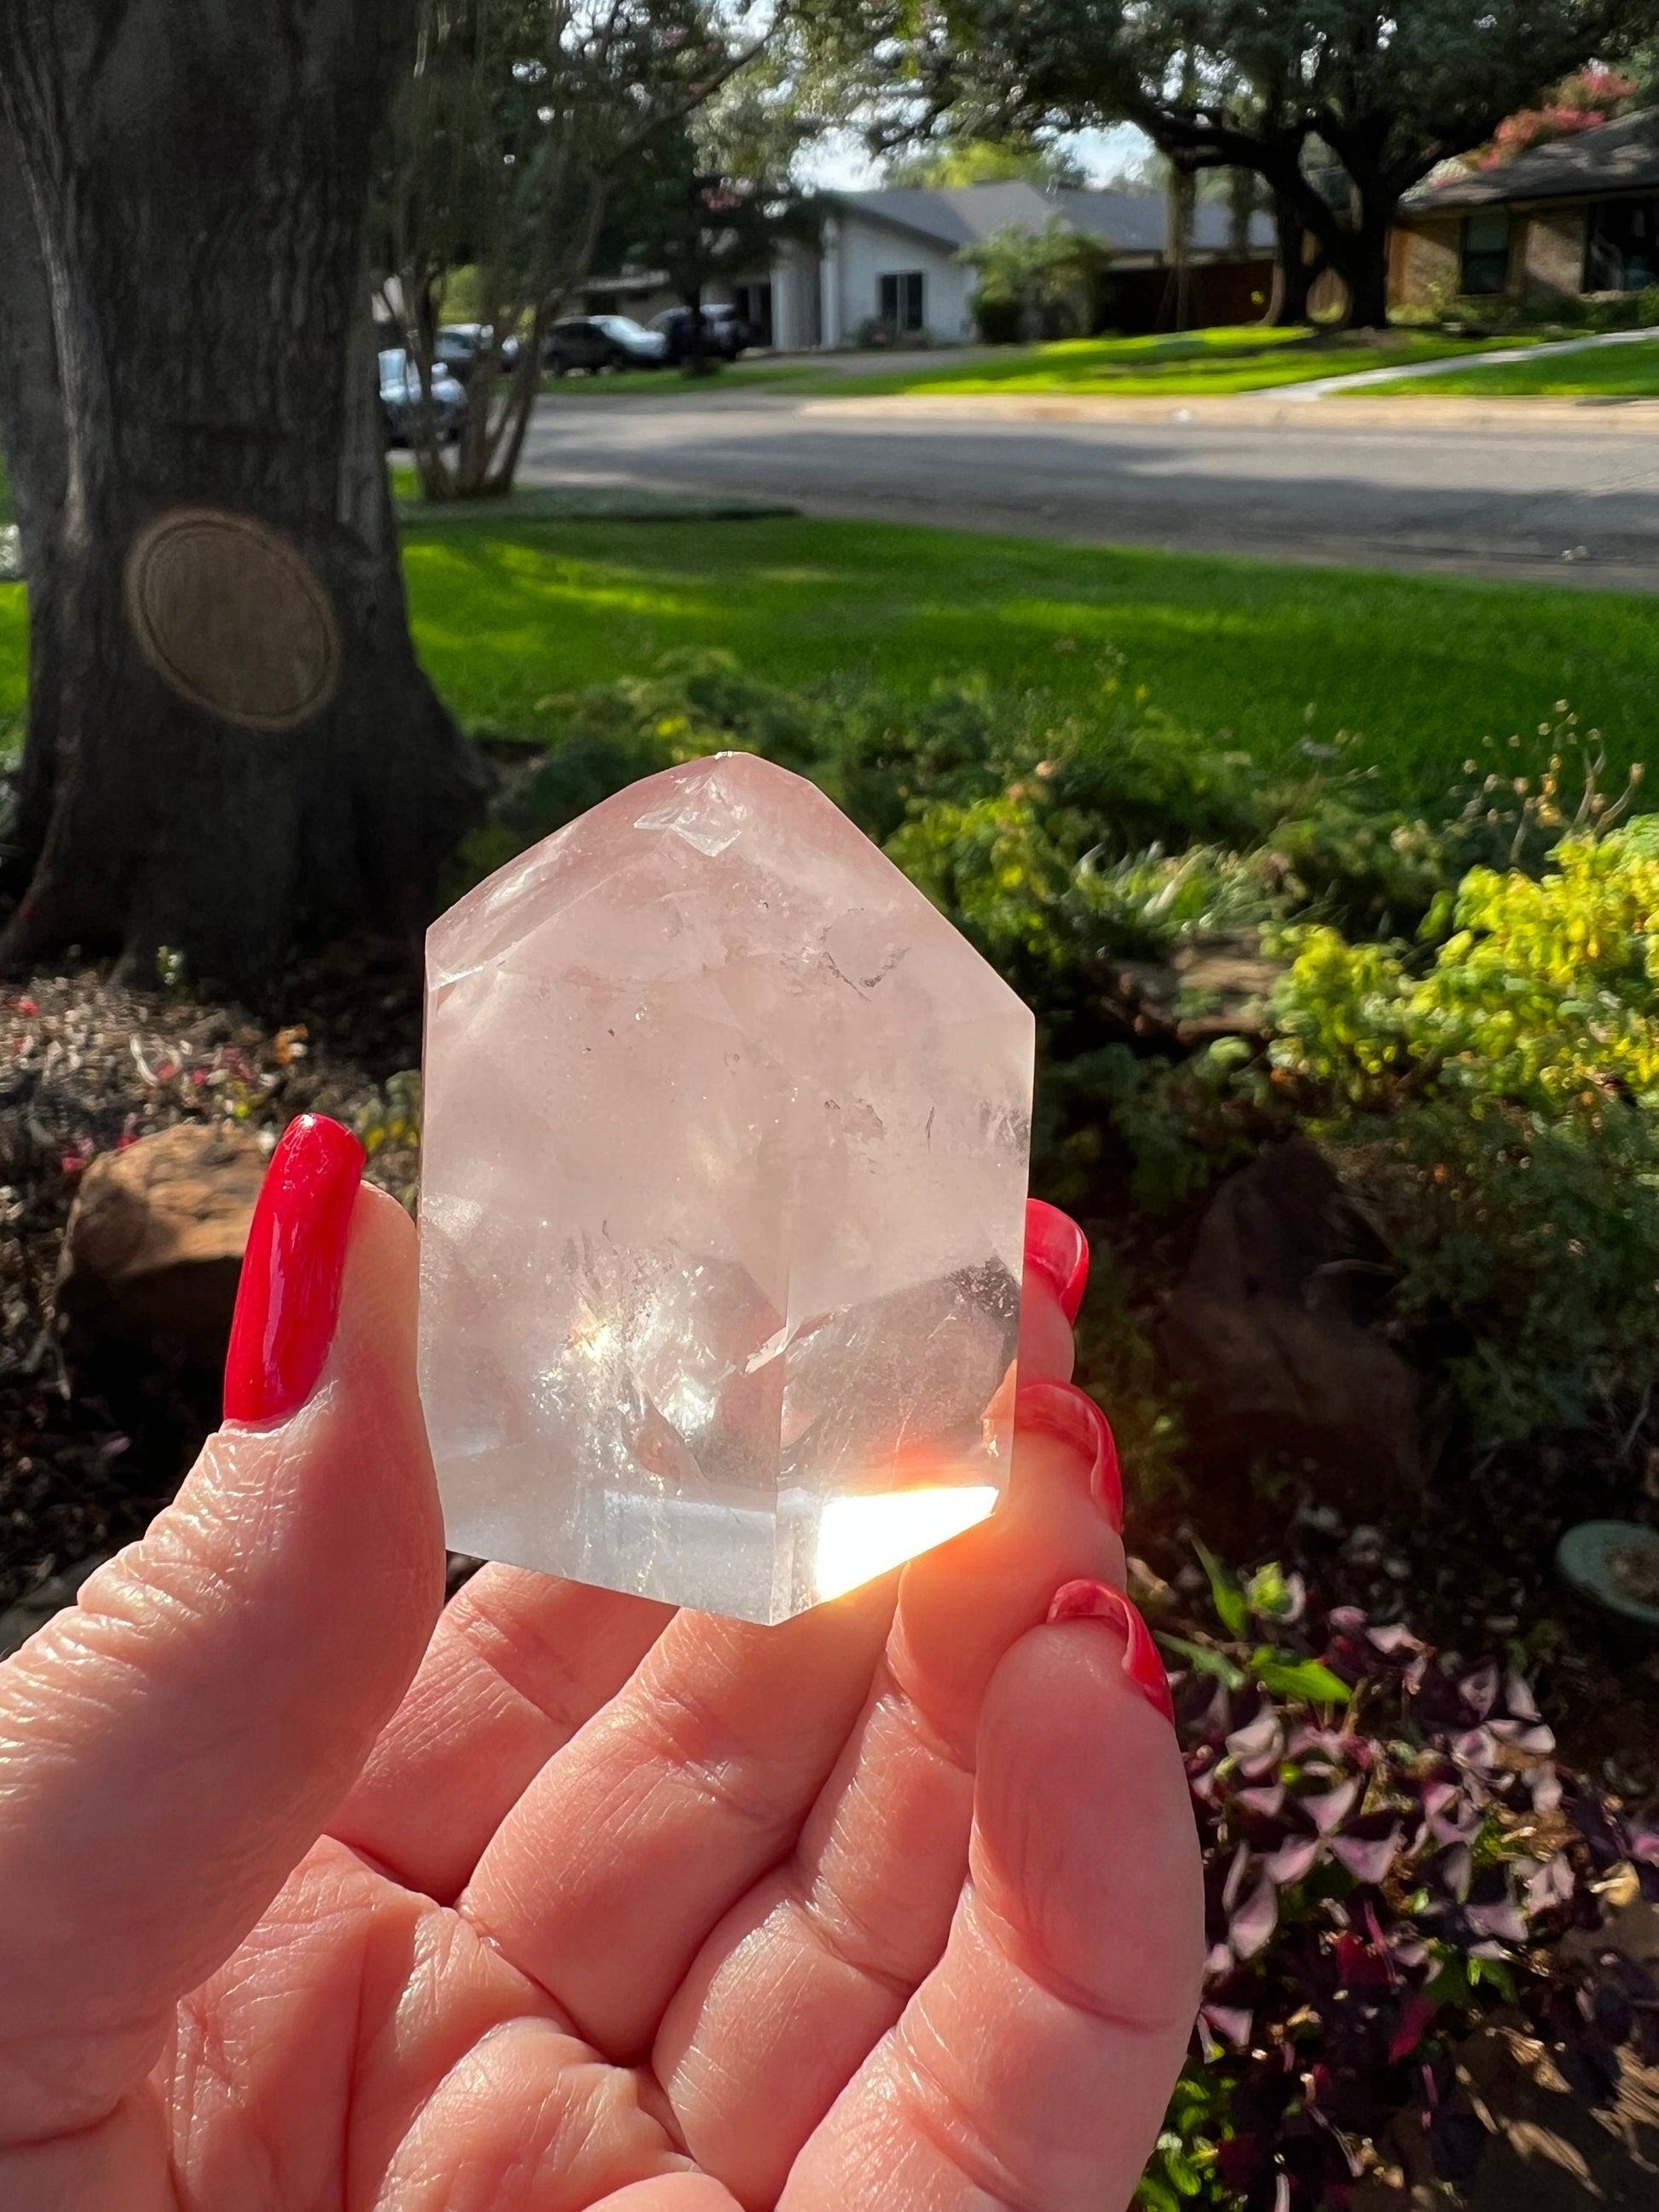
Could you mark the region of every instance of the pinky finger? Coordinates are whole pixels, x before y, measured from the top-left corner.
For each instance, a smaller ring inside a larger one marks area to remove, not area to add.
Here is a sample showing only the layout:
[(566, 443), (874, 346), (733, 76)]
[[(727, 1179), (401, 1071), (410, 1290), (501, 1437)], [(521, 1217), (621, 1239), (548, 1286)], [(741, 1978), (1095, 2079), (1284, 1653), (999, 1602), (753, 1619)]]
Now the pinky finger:
[(980, 1741), (971, 1874), (943, 1959), (802, 2150), (778, 2212), (866, 2212), (902, 2203), (908, 2212), (1122, 2212), (1152, 2150), (1182, 2062), (1198, 2000), (1202, 1949), (1201, 1874), (1186, 1782), (1149, 1636), (1117, 1593), (1074, 1584), (1053, 1624), (1024, 1637), (1000, 1667), (987, 1698)]

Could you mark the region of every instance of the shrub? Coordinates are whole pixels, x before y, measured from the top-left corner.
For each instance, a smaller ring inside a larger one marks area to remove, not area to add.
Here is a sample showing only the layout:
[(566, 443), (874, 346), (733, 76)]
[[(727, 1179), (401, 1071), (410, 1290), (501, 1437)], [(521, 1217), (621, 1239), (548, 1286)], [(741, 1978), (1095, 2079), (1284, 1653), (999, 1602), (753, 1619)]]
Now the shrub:
[[(941, 684), (919, 702), (851, 683), (792, 692), (714, 656), (674, 656), (649, 674), (548, 702), (559, 733), (543, 757), (511, 775), (495, 819), (465, 855), (478, 872), (639, 775), (729, 745), (761, 751), (817, 781), (974, 940), (1037, 1009), (1043, 1042), (1036, 1152), (1041, 1186), (1089, 1211), (1108, 1183), (1150, 1211), (1186, 1200), (1267, 1139), (1305, 1121), (1377, 1206), (1405, 1270), (1395, 1311), (1455, 1382), (1482, 1439), (1620, 1421), (1659, 1378), (1659, 1024), (1648, 920), (1659, 884), (1659, 823), (1618, 821), (1638, 786), (1608, 798), (1597, 733), (1581, 735), (1565, 708), (1528, 738), (1477, 745), (1438, 824), (1388, 810), (1344, 741), (1316, 746), (1300, 782), (1266, 782), (1249, 756), (1179, 729), (1107, 668), (1099, 711), (1086, 728), (1036, 694), (1007, 696), (975, 683)], [(1117, 963), (1161, 960), (1185, 938), (1259, 933), (1291, 956), (1264, 1053), (1237, 1039), (1172, 1060), (1128, 1037), (1112, 979)]]
[(1003, 227), (984, 240), (962, 247), (957, 258), (976, 271), (980, 281), (970, 302), (982, 337), (995, 343), (1000, 332), (1012, 328), (1014, 337), (1056, 338), (1085, 335), (1097, 325), (1104, 277), (1112, 255), (1103, 241), (1077, 233), (1055, 216), (1040, 233), (1019, 223)]
[(1483, 1438), (1514, 1438), (1540, 1426), (1576, 1426), (1659, 1382), (1659, 817), (1601, 835), (1583, 831), (1560, 842), (1543, 876), (1480, 867), (1466, 874), (1453, 905), (1454, 932), (1424, 965), (1408, 945), (1350, 942), (1328, 926), (1292, 933), (1295, 962), (1276, 1000), (1270, 1059), (1278, 1081), (1374, 1190), (1408, 1271), (1401, 1297), (1406, 1310), (1452, 1320), (1463, 1343), (1449, 1366)]

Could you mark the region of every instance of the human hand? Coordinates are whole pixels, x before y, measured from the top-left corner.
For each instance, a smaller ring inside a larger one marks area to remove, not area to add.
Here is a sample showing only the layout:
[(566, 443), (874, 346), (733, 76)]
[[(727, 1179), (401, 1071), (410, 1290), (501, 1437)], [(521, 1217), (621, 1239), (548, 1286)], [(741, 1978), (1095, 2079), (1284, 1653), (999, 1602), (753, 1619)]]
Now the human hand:
[(226, 1395), (234, 1422), (210, 1440), (174, 1504), (0, 1672), (0, 2204), (23, 2212), (724, 2212), (776, 2205), (793, 2212), (1119, 2212), (1153, 2142), (1197, 2003), (1202, 1921), (1194, 1832), (1156, 1652), (1125, 1600), (1110, 1437), (1067, 1377), (1083, 1245), (1064, 1218), (1033, 1208), (1013, 1481), (994, 1518), (884, 1579), (775, 1629), (754, 1628), (498, 1566), (483, 1569), (444, 1610), (441, 1526), (414, 1379), (415, 1231), (392, 1200), (358, 1183), (362, 1156), (342, 1130), (307, 1120), (278, 1149), (252, 1238)]

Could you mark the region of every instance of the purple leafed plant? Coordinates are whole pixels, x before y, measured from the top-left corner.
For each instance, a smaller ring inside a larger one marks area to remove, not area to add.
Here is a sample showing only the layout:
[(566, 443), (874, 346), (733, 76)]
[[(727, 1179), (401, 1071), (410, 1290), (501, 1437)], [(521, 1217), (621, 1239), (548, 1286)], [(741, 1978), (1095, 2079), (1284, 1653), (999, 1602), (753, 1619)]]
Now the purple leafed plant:
[[(1423, 2130), (1437, 2169), (1447, 2179), (1466, 2179), (1480, 2154), (1484, 2132), (1455, 2080), (1454, 2046), (1487, 2009), (1517, 2009), (1581, 2094), (1602, 2099), (1616, 2086), (1624, 2051), (1659, 2062), (1659, 1984), (1613, 1952), (1594, 1971), (1567, 1969), (1553, 1950), (1566, 1930), (1601, 1925), (1601, 1881), (1620, 1864), (1632, 1868), (1644, 1895), (1659, 1899), (1659, 1824), (1622, 1814), (1555, 1760), (1555, 1742), (1524, 1680), (1495, 1664), (1452, 1668), (1402, 1625), (1373, 1626), (1352, 1607), (1317, 1613), (1297, 1578), (1267, 1567), (1242, 1584), (1203, 1554), (1220, 1631), (1163, 1635), (1206, 1870), (1209, 1957), (1195, 2049), (1227, 2094), (1212, 2155), (1212, 2178), (1252, 2212), (1311, 2212), (1346, 2203), (1364, 2169), (1364, 2150), (1402, 2115)], [(1149, 2179), (1142, 2201), (1160, 2203), (1173, 2192)]]

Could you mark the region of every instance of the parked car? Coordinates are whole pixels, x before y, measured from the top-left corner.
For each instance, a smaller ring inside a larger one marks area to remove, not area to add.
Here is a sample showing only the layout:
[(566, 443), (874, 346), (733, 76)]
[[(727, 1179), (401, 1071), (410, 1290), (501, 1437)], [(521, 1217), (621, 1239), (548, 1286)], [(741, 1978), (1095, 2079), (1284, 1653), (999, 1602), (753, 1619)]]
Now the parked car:
[(605, 313), (561, 319), (548, 333), (544, 345), (544, 365), (556, 375), (562, 375), (574, 368), (596, 374), (602, 370), (660, 367), (668, 356), (668, 343), (665, 337), (625, 316)]
[[(737, 308), (727, 302), (712, 302), (702, 307), (704, 354), (733, 362), (750, 342), (750, 331)], [(651, 329), (665, 337), (670, 362), (678, 362), (688, 358), (691, 351), (693, 314), (690, 307), (681, 306), (663, 311), (653, 319)]]
[[(434, 358), (464, 384), (475, 360), (492, 337), (492, 326), (474, 322), (441, 325), (435, 337)], [(499, 354), (500, 367), (508, 373), (516, 367), (520, 353), (520, 340), (510, 335), (502, 340)]]
[[(419, 371), (410, 355), (400, 349), (389, 349), (379, 352), (380, 401), (387, 444), (408, 444), (418, 416), (422, 400)], [(459, 439), (468, 405), (464, 387), (445, 368), (434, 364), (431, 384), (432, 408), (440, 435), (446, 443)]]

